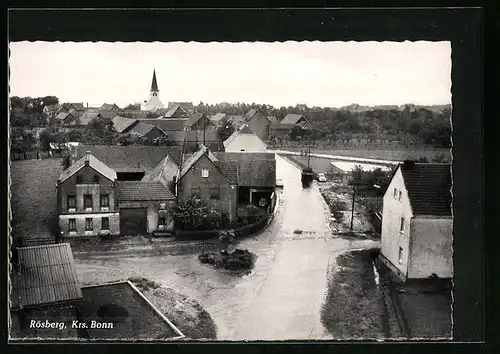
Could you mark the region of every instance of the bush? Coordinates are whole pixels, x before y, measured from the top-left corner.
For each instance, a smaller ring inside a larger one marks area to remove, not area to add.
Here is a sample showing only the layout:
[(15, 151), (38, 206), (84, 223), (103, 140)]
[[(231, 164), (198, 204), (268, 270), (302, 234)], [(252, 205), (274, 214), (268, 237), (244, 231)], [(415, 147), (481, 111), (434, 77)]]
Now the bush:
[(236, 249), (233, 253), (204, 253), (199, 255), (198, 258), (202, 264), (209, 264), (214, 266), (218, 268), (222, 268), (230, 270), (249, 270), (253, 268), (256, 259), (256, 255), (251, 252), (247, 250)]

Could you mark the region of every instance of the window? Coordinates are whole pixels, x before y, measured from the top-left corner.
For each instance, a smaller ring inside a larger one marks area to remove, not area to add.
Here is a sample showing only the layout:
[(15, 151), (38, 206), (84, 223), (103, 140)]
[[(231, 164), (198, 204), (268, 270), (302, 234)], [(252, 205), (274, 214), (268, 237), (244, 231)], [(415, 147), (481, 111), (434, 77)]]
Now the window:
[(217, 201), (220, 197), (220, 189), (218, 188), (211, 188), (210, 193), (210, 198), (213, 199), (217, 199)]
[(83, 179), (82, 176), (76, 176), (76, 184), (81, 184), (83, 183)]
[(158, 221), (159, 226), (163, 226), (166, 225), (166, 216), (162, 215), (160, 215)]
[(191, 195), (192, 197), (201, 198), (201, 192), (200, 188), (192, 188), (191, 191)]
[(93, 231), (93, 219), (91, 218), (86, 218), (85, 221), (85, 231)]
[(107, 217), (103, 217), (101, 221), (101, 230), (109, 230), (109, 218)]
[(107, 194), (101, 194), (100, 197), (100, 204), (101, 208), (104, 207), (109, 207), (109, 195)]
[(93, 180), (94, 183), (99, 183), (100, 181), (100, 176), (98, 175), (94, 175)]
[(245, 152), (245, 149), (242, 149), (239, 151), (244, 152)]
[(402, 199), (402, 191), (399, 191), (399, 201), (403, 200)]
[(401, 265), (403, 262), (403, 250), (400, 246), (399, 248), (399, 258), (398, 260)]
[(209, 170), (207, 169), (202, 169), (202, 177), (205, 178), (209, 177)]
[(93, 202), (92, 195), (87, 194), (85, 195), (84, 196), (84, 208), (87, 209), (92, 209), (93, 205)]
[(404, 225), (405, 221), (404, 218), (401, 218), (400, 227), (400, 232), (403, 233), (404, 231)]
[(68, 209), (76, 209), (76, 196), (72, 195), (68, 195), (67, 199)]
[(76, 232), (76, 219), (69, 219), (68, 222), (68, 231), (71, 232)]
[(397, 196), (397, 190), (398, 189), (394, 188), (394, 197), (396, 200)]

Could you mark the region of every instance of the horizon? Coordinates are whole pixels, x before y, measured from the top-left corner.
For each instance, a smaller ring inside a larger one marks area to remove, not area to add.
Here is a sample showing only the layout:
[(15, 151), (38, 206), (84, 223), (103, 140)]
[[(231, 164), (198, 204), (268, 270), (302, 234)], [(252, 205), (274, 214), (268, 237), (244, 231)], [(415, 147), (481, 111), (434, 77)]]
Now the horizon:
[(195, 42), (144, 43), (68, 42), (11, 42), (9, 46), (10, 89), (9, 96), (30, 97), (57, 96), (61, 102), (82, 102), (90, 107), (98, 107), (105, 103), (115, 103), (122, 108), (132, 103), (141, 103), (148, 98), (154, 68), (156, 74), (161, 100), (166, 107), (169, 102), (186, 102), (211, 104), (224, 103), (266, 104), (279, 108), (304, 104), (309, 107), (340, 108), (355, 104), (362, 106), (401, 106), (407, 104), (422, 106), (451, 105), (451, 42), (288, 42), (255, 42), (232, 43), (226, 42), (199, 43)]

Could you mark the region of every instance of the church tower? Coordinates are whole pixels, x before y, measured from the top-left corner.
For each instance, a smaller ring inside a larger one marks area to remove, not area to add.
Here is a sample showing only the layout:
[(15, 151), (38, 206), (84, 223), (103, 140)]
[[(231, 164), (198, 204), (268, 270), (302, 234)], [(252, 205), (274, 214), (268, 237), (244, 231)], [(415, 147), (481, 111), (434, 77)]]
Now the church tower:
[(145, 103), (144, 108), (144, 110), (151, 111), (156, 111), (156, 110), (164, 108), (164, 104), (160, 101), (159, 96), (159, 91), (156, 76), (155, 70), (154, 69), (153, 74), (151, 88), (149, 96), (149, 100)]

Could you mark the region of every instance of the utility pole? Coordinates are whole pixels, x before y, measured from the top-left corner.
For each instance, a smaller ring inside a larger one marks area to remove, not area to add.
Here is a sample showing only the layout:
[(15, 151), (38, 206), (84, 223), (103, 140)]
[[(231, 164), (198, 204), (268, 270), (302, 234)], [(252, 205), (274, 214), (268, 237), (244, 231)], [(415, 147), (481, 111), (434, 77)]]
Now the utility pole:
[(308, 159), (308, 167), (310, 167), (310, 145), (308, 148), (308, 155), (307, 153)]
[(353, 231), (353, 224), (354, 214), (355, 200), (356, 188), (356, 184), (353, 184), (353, 190), (352, 207), (352, 212), (351, 217), (350, 230)]

